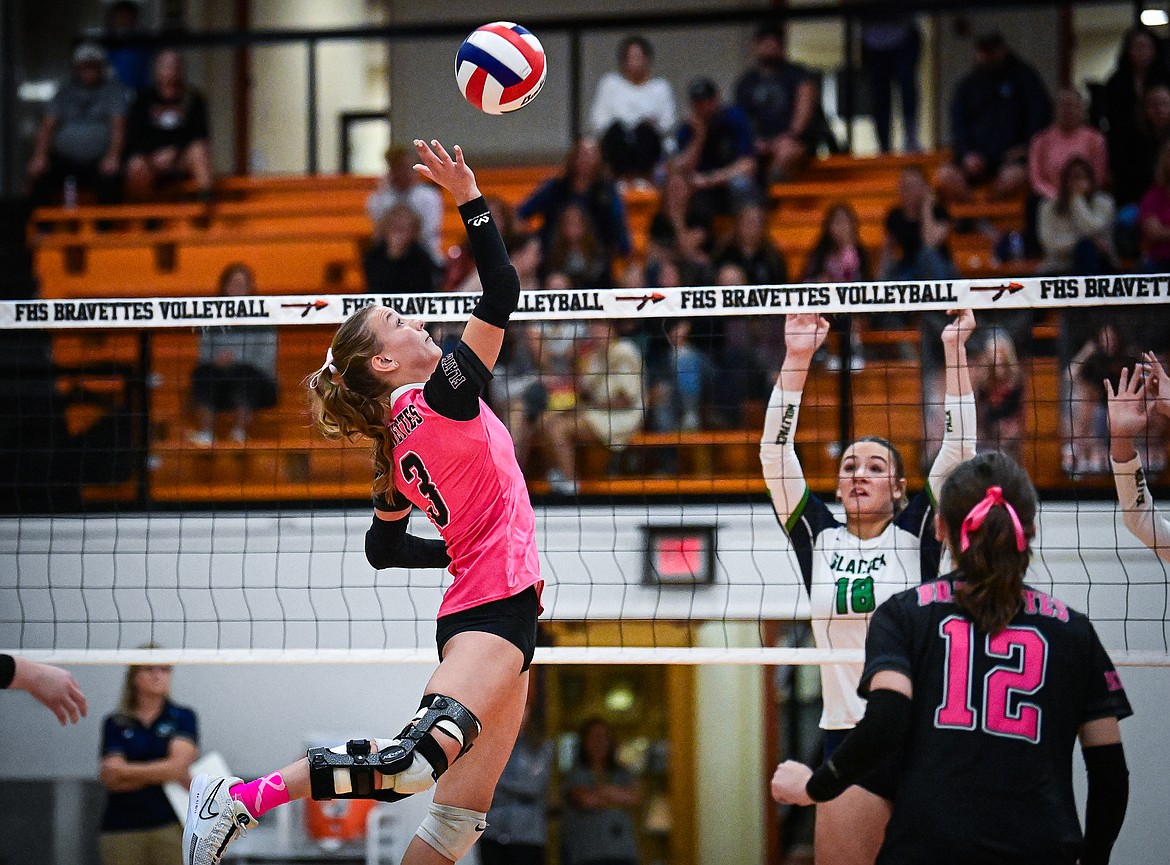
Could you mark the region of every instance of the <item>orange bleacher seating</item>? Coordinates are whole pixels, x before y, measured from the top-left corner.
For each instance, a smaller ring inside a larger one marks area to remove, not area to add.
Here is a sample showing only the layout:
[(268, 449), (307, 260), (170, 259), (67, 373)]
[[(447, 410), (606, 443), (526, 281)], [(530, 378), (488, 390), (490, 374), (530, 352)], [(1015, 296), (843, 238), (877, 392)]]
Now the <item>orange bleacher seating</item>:
[[(361, 292), (360, 254), (371, 233), (363, 203), (377, 181), (368, 177), (252, 177), (220, 179), (214, 209), (178, 203), (112, 208), (39, 210), (29, 233), (45, 297), (210, 294), (225, 266), (243, 260), (255, 270), (260, 291), (272, 293)], [(244, 447), (223, 445), (210, 452), (187, 444), (189, 377), (198, 357), (195, 333), (159, 332), (152, 335), (152, 495), (158, 502), (364, 498), (369, 492), (370, 462), (367, 448), (328, 442), (309, 427), (301, 379), (318, 365), (329, 330), (291, 327), (280, 332), (280, 403), (258, 416), (251, 441)], [(859, 213), (862, 241), (877, 261), (886, 213), (896, 200), (897, 173), (908, 164), (933, 172), (945, 153), (864, 158), (832, 157), (812, 163), (801, 181), (770, 189), (776, 204), (769, 230), (788, 258), (790, 273), (797, 279), (829, 203), (847, 199)], [(758, 467), (758, 422), (742, 430), (637, 436), (632, 447), (649, 455), (671, 448), (678, 457), (678, 475), (670, 478), (608, 477), (608, 453), (582, 445), (583, 494), (761, 493), (765, 489)], [(917, 377), (909, 366), (896, 374), (875, 364), (853, 377), (856, 429), (888, 434), (904, 449), (912, 487), (921, 488), (921, 418)], [(838, 403), (836, 374), (817, 369), (810, 377), (798, 447), (811, 485), (829, 494), (836, 484)], [(125, 331), (60, 333), (54, 341), (54, 357), (62, 363), (110, 359), (125, 363), (138, 362), (138, 336)], [(1038, 401), (1028, 422), (1044, 433), (1026, 457), (1040, 487), (1062, 484), (1055, 400)], [(545, 166), (483, 167), (476, 172), (481, 188), (515, 205), (560, 168)], [(959, 268), (969, 275), (1013, 274), (1019, 265), (995, 265), (990, 242), (983, 234), (954, 234), (950, 242)], [(1021, 203), (974, 203), (950, 208), (954, 219), (986, 220), (1002, 230), (1022, 227)], [(636, 252), (644, 251), (650, 221), (658, 206), (657, 193), (631, 189), (624, 197)], [(454, 207), (446, 207), (443, 228), (444, 246), (460, 243), (465, 235)], [(1055, 392), (1055, 369), (1034, 361), (1033, 393)], [(98, 489), (90, 497), (115, 494)]]

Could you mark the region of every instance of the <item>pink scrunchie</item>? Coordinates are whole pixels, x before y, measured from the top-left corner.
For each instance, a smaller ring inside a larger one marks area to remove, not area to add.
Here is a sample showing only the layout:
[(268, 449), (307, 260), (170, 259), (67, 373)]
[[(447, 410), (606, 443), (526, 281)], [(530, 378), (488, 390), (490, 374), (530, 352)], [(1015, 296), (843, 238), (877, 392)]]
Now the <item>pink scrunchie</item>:
[(992, 507), (998, 505), (1003, 506), (1010, 516), (1015, 530), (1017, 550), (1022, 553), (1027, 549), (1027, 539), (1021, 522), (1015, 509), (1003, 496), (1002, 488), (998, 486), (991, 486), (983, 499), (972, 508), (962, 523), (960, 534), (960, 551), (964, 552), (970, 547), (969, 531), (974, 531), (981, 527)]

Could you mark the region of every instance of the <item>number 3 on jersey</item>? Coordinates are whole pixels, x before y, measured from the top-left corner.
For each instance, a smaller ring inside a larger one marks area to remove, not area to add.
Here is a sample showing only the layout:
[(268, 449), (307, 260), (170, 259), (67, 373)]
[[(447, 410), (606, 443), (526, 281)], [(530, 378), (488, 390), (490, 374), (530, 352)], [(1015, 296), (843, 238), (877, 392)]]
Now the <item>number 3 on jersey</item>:
[(434, 485), (428, 471), (419, 455), (412, 451), (404, 455), (399, 462), (404, 478), (409, 482), (417, 482), (418, 491), (428, 502), (427, 515), (438, 528), (444, 528), (450, 520), (450, 512), (438, 490)]

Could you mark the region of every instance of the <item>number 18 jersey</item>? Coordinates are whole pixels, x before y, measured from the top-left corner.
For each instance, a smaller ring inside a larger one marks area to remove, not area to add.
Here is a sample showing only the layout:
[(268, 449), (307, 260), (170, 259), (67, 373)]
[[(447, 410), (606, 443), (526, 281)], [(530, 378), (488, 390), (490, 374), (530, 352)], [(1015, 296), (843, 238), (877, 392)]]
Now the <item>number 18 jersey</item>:
[[(933, 511), (927, 493), (918, 493), (878, 537), (862, 540), (847, 529), (818, 497), (810, 493), (786, 526), (810, 600), (811, 624), (817, 647), (835, 649), (864, 649), (870, 616), (883, 601), (921, 582), (924, 575), (937, 575), (941, 549), (933, 534)], [(864, 715), (865, 704), (855, 691), (864, 665), (858, 663), (821, 666), (823, 709), (820, 726), (828, 730), (852, 729)]]
[(427, 514), (448, 546), (453, 583), (445, 593), (439, 612), (441, 617), (519, 594), (531, 586), (543, 587), (535, 538), (535, 519), (523, 475), (516, 461), (513, 441), (504, 425), (481, 399), (483, 388), (492, 375), (471, 350), (462, 343), (451, 353), (444, 355), (431, 378), (424, 384), (406, 385), (391, 395), (392, 417), (389, 425), (394, 441), (395, 489)]

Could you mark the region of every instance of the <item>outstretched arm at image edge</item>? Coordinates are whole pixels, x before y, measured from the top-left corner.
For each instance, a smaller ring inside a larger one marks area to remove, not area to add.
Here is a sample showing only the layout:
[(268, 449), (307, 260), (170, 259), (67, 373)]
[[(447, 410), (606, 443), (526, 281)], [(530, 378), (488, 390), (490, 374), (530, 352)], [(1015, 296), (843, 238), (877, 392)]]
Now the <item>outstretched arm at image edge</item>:
[(1111, 461), (1119, 505), (1122, 511), (1124, 524), (1129, 531), (1164, 561), (1170, 563), (1170, 522), (1154, 510), (1153, 499), (1147, 485), (1140, 458), (1136, 456), (1125, 462)]

